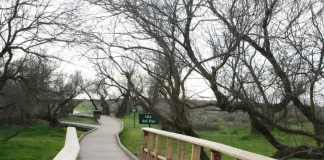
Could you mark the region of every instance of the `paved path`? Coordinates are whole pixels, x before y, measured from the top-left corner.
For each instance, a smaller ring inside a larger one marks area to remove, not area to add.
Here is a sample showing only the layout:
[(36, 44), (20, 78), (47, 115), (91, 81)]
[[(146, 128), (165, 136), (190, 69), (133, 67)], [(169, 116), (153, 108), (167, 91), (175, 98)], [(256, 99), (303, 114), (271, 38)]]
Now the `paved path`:
[(120, 147), (116, 138), (116, 134), (117, 134), (122, 130), (122, 126), (120, 122), (119, 121), (108, 116), (104, 116), (102, 115), (100, 119), (101, 121), (101, 125), (95, 125), (79, 123), (74, 123), (72, 124), (76, 124), (88, 126), (97, 128), (98, 129), (86, 135), (82, 138), (80, 142), (81, 150), (80, 149), (78, 160), (131, 160), (131, 159)]

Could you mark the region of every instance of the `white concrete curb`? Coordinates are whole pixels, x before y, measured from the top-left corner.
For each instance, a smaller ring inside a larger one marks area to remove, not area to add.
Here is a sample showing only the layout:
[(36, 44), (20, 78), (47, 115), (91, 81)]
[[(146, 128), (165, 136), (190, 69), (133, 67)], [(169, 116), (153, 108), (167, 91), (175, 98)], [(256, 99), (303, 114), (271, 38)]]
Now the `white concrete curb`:
[(78, 158), (78, 154), (80, 150), (80, 147), (79, 142), (77, 138), (76, 128), (74, 127), (69, 127), (67, 128), (65, 144), (64, 146), (59, 153), (55, 156), (54, 160), (75, 160)]

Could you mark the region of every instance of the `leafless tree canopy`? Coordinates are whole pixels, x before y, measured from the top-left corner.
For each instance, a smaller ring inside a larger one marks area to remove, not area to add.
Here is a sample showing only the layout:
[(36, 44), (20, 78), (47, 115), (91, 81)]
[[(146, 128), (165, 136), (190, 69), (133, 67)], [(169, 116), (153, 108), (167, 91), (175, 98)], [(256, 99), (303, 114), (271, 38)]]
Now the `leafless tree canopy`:
[[(115, 36), (108, 38), (96, 36), (103, 44), (100, 48), (93, 47), (97, 52), (96, 60), (109, 59), (110, 63), (119, 70), (123, 69), (120, 64), (127, 61), (132, 61), (135, 65), (136, 70), (135, 75), (146, 78), (147, 87), (139, 89), (134, 81), (132, 90), (145, 108), (170, 124), (184, 131), (190, 128), (190, 123), (186, 123), (185, 109), (201, 108), (213, 106), (220, 111), (229, 112), (243, 111), (249, 114), (252, 126), (258, 130), (278, 151), (273, 157), (280, 158), (290, 158), (294, 157), (305, 158), (323, 158), (324, 122), (317, 113), (318, 108), (323, 105), (322, 97), (324, 43), (323, 34), (323, 2), (314, 0), (288, 1), (271, 0), (255, 1), (232, 0), (228, 1), (212, 0), (155, 1), (139, 0), (125, 0), (121, 1), (88, 1), (99, 6), (112, 16), (110, 22), (115, 25), (114, 29), (106, 28)], [(206, 102), (206, 104), (195, 104), (189, 97), (185, 85), (188, 75), (199, 75), (204, 78), (213, 94), (214, 100)], [(279, 142), (270, 132), (271, 127), (292, 134), (299, 134), (313, 138), (318, 142), (318, 147), (301, 146), (293, 147)], [(313, 125), (313, 130), (299, 130), (284, 126), (280, 121), (290, 109), (288, 105), (296, 109)], [(166, 99), (173, 115), (165, 116), (154, 107), (154, 100), (158, 97)], [(111, 79), (118, 81), (116, 75), (108, 74)], [(102, 69), (105, 64), (98, 62)]]
[[(20, 105), (21, 110), (15, 113), (21, 113), (20, 119), (29, 116), (38, 113), (44, 114), (36, 116), (39, 118), (47, 116), (47, 120), (54, 118), (63, 105), (67, 105), (68, 101), (80, 93), (75, 83), (79, 83), (80, 78), (80, 74), (71, 77), (70, 81), (59, 75), (55, 70), (58, 66), (53, 65), (55, 60), (61, 60), (59, 55), (49, 54), (55, 52), (59, 46), (66, 46), (76, 41), (77, 33), (72, 32), (74, 27), (80, 25), (81, 22), (77, 14), (81, 9), (81, 5), (80, 1), (73, 2), (71, 1), (63, 1), (57, 2), (50, 0), (43, 0), (39, 1), (31, 0), (0, 0), (0, 81), (1, 107), (5, 112)], [(10, 88), (17, 88), (15, 94), (10, 94)], [(16, 103), (21, 101), (24, 102), (24, 105)], [(45, 108), (44, 101), (49, 102)], [(2, 101), (5, 99), (9, 100), (6, 102)], [(42, 112), (47, 109), (47, 113)], [(20, 116), (12, 116), (18, 118)]]
[[(64, 4), (51, 6), (53, 1), (47, 0), (41, 1), (17, 0), (1, 3), (0, 33), (1, 37), (0, 62), (0, 92), (7, 81), (20, 79), (18, 74), (24, 63), (12, 64), (13, 55), (21, 52), (42, 57), (47, 45), (58, 41), (81, 46), (87, 51), (83, 54), (92, 62), (103, 80), (98, 87), (100, 97), (104, 100), (108, 93), (114, 91), (123, 99), (118, 115), (123, 116), (130, 105), (140, 105), (147, 111), (157, 115), (165, 125), (169, 125), (186, 134), (198, 137), (192, 128), (187, 110), (206, 107), (223, 112), (247, 112), (251, 121), (251, 126), (266, 138), (272, 146), (278, 150), (272, 157), (285, 159), (292, 158), (324, 158), (324, 121), (320, 111), (324, 104), (323, 97), (324, 17), (323, 12), (324, 2), (316, 0), (259, 0), (175, 0), (171, 1), (161, 0), (86, 0), (88, 7), (96, 6), (96, 14), (84, 13), (75, 14), (76, 8), (65, 7)], [(290, 146), (279, 141), (271, 133), (272, 128), (295, 135), (301, 135), (314, 139), (318, 146)], [(204, 103), (197, 103), (193, 97), (200, 93), (190, 93), (189, 77), (198, 77), (203, 79), (212, 98)], [(284, 124), (285, 119), (293, 109), (313, 127), (309, 130), (292, 128)], [(53, 83), (51, 87), (56, 93), (65, 88), (71, 89), (65, 97), (57, 97), (56, 99), (68, 99), (79, 92), (77, 85), (84, 90), (77, 79), (78, 74), (66, 86)], [(164, 109), (157, 107), (163, 100)], [(206, 155), (202, 152), (201, 159), (207, 159)], [(40, 96), (53, 96), (47, 93)], [(14, 64), (16, 69), (9, 70)], [(74, 2), (75, 6), (82, 2)], [(56, 81), (62, 81), (59, 76)]]
[(59, 59), (59, 56), (55, 55), (48, 55), (49, 47), (55, 46), (55, 42), (67, 43), (74, 42), (75, 37), (70, 34), (71, 28), (76, 24), (77, 18), (76, 11), (78, 11), (78, 2), (73, 3), (71, 2), (61, 3), (48, 0), (35, 1), (33, 0), (1, 0), (0, 7), (0, 64), (1, 68), (0, 73), (0, 90), (2, 89), (8, 79), (14, 79), (17, 73), (18, 72), (9, 72), (11, 62), (16, 58), (24, 57), (26, 54), (44, 58), (52, 58)]

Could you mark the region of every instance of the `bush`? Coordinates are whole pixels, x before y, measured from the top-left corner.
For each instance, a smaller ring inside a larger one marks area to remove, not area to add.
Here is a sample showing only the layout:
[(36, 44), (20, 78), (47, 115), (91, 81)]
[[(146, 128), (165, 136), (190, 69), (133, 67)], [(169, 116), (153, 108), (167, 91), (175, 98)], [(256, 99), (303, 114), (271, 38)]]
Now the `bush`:
[(237, 128), (235, 128), (231, 130), (230, 133), (231, 134), (238, 134), (239, 133)]
[(228, 122), (232, 122), (235, 121), (235, 116), (230, 114), (226, 115), (224, 115), (223, 119)]
[(218, 118), (216, 116), (210, 117), (209, 115), (208, 120), (208, 122), (211, 123), (217, 123), (218, 122)]
[(211, 123), (199, 121), (194, 121), (193, 123), (192, 121), (192, 126), (194, 130), (204, 131), (208, 130), (213, 131), (218, 131), (220, 130), (220, 126), (217, 122)]
[(243, 123), (250, 123), (250, 121), (249, 117), (245, 116), (243, 117), (242, 117), (240, 121)]
[(198, 116), (198, 120), (196, 121), (203, 122), (208, 122), (208, 117), (206, 116)]

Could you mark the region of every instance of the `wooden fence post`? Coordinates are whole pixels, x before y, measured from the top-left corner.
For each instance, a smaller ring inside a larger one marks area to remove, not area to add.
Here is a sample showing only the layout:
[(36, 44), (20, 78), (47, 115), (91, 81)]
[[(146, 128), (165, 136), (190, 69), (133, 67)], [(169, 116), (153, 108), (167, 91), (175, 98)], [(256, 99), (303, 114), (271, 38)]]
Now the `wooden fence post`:
[(149, 133), (147, 131), (143, 131), (143, 138), (142, 147), (141, 160), (146, 160), (147, 156), (147, 153), (143, 150), (147, 147), (148, 139), (148, 135)]
[[(261, 159), (264, 160), (275, 160), (275, 159), (261, 155), (246, 151), (236, 148), (222, 144), (205, 140), (200, 139), (184, 135), (160, 130), (151, 128), (143, 128), (143, 139), (141, 155), (141, 160), (172, 160), (170, 159), (185, 160), (185, 153), (190, 151), (185, 151), (186, 144), (192, 145), (191, 156), (191, 160), (200, 160), (201, 151), (204, 147), (210, 149), (211, 153), (210, 156), (210, 160), (222, 160), (222, 154), (224, 153), (236, 160), (246, 159), (247, 160)], [(165, 154), (162, 153), (164, 146), (162, 146), (162, 140), (164, 137), (167, 138), (167, 142), (165, 150)], [(174, 141), (178, 141), (177, 148), (174, 148)], [(172, 155), (176, 153), (174, 153), (174, 149), (177, 149), (177, 155)]]
[(201, 146), (194, 144), (192, 144), (192, 151), (191, 160), (200, 160), (200, 158)]
[(178, 160), (184, 160), (185, 150), (185, 142), (180, 140), (178, 142)]
[(150, 160), (152, 160), (154, 156), (150, 154), (152, 153), (149, 152), (153, 151), (154, 147), (154, 142), (155, 134), (150, 132), (149, 134), (148, 143), (148, 149), (147, 158), (145, 159)]
[(158, 160), (158, 155), (159, 155), (161, 151), (162, 141), (162, 136), (160, 135), (156, 135), (156, 144), (155, 151), (156, 157), (155, 155), (155, 160)]
[(211, 159), (209, 160), (221, 160), (222, 158), (221, 157), (221, 153), (217, 151), (211, 150)]
[(167, 140), (166, 156), (166, 160), (171, 160), (172, 159), (173, 149), (173, 138), (168, 137)]

